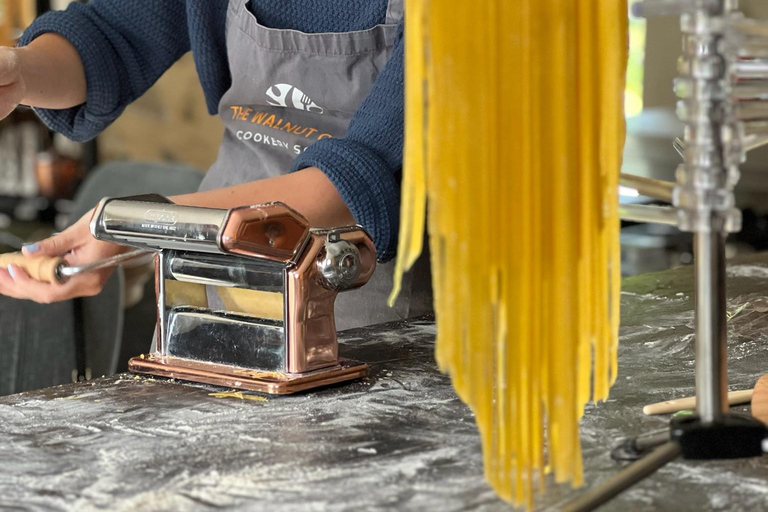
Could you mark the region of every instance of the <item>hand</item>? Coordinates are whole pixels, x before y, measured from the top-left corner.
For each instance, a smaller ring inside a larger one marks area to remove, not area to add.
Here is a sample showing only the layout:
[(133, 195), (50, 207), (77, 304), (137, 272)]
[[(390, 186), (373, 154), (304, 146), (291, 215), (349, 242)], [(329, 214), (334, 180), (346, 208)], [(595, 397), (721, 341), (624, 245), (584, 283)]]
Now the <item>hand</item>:
[[(108, 268), (71, 277), (63, 284), (50, 284), (37, 281), (31, 278), (19, 266), (9, 265), (8, 269), (0, 267), (0, 294), (20, 299), (26, 299), (41, 303), (51, 303), (73, 298), (98, 295), (115, 268)], [(62, 232), (38, 243), (23, 247), (23, 253), (29, 257), (40, 256), (63, 256), (69, 266), (75, 266), (89, 263), (125, 252), (129, 248), (96, 240), (89, 231), (89, 224), (93, 212), (89, 212), (74, 225)]]
[(7, 117), (22, 101), (26, 95), (27, 88), (21, 72), (21, 60), (15, 48), (0, 47), (0, 119)]

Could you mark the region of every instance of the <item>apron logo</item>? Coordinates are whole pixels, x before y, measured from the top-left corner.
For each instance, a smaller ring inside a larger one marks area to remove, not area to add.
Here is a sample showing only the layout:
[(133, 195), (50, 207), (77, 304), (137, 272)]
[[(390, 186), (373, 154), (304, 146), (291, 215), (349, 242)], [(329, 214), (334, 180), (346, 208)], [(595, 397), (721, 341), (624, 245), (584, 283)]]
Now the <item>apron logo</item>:
[(324, 110), (311, 100), (312, 99), (299, 89), (289, 84), (282, 83), (274, 85), (268, 89), (266, 93), (268, 97), (267, 103), (273, 106), (284, 107), (290, 107), (301, 110), (319, 114), (323, 114)]

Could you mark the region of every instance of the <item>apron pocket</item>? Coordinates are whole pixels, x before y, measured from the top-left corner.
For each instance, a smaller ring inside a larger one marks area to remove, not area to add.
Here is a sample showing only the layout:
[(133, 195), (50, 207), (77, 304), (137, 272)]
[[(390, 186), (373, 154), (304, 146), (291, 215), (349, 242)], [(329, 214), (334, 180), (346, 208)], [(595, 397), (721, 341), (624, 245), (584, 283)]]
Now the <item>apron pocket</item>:
[(398, 30), (398, 24), (380, 24), (366, 30), (347, 32), (306, 33), (298, 30), (282, 29), (273, 29), (260, 24), (250, 8), (251, 0), (243, 0), (236, 3), (236, 8), (242, 10), (237, 15), (240, 29), (253, 40), (256, 45), (267, 51), (281, 53), (299, 53), (318, 56), (339, 57), (343, 58), (386, 51), (393, 46)]

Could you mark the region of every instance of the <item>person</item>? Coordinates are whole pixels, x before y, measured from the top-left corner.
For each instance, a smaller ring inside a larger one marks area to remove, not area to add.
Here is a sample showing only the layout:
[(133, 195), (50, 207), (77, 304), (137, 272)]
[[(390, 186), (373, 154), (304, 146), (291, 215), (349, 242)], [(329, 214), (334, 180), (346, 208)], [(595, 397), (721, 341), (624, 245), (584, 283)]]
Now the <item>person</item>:
[[(170, 198), (178, 204), (222, 208), (281, 200), (305, 216), (313, 227), (329, 227), (359, 223), (371, 234), (380, 263), (370, 283), (359, 290), (340, 295), (335, 308), (340, 329), (428, 314), (431, 308), (428, 266), (423, 260), (408, 277), (394, 309), (385, 305), (391, 289), (399, 219), (399, 183), (403, 143), (403, 0), (130, 0), (93, 0), (87, 4), (73, 3), (66, 10), (43, 15), (25, 31), (17, 48), (0, 48), (0, 116), (4, 117), (19, 104), (32, 106), (50, 128), (80, 142), (95, 137), (120, 115), (127, 105), (144, 93), (176, 60), (191, 50), (210, 113), (219, 115), (226, 128), (217, 158), (197, 193)], [(85, 274), (58, 286), (35, 282), (17, 266), (0, 269), (0, 294), (45, 303), (98, 294), (111, 270)], [(70, 264), (79, 265), (117, 254), (125, 248), (93, 239), (88, 230), (89, 214), (64, 232), (22, 249), (26, 255), (65, 255)]]

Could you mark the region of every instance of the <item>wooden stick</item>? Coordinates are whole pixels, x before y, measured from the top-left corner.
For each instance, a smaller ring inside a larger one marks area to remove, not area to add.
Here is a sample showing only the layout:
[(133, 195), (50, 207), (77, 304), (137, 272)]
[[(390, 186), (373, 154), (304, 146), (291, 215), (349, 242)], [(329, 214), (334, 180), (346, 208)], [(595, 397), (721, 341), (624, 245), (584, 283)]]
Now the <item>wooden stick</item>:
[[(667, 414), (690, 409), (695, 409), (696, 403), (695, 397), (684, 398), (666, 401), (648, 405), (643, 408), (643, 413), (647, 415)], [(733, 391), (728, 393), (728, 401), (729, 405), (735, 405), (748, 403), (752, 398), (753, 390), (745, 390)]]
[(768, 374), (761, 377), (757, 382), (754, 390), (754, 394), (752, 400), (752, 407), (751, 409), (753, 417), (768, 425)]
[(43, 282), (54, 284), (60, 283), (56, 275), (56, 271), (58, 266), (64, 263), (63, 258), (41, 257), (32, 257), (26, 256), (19, 252), (0, 255), (0, 266), (5, 269), (10, 263), (21, 268), (33, 279)]

